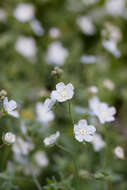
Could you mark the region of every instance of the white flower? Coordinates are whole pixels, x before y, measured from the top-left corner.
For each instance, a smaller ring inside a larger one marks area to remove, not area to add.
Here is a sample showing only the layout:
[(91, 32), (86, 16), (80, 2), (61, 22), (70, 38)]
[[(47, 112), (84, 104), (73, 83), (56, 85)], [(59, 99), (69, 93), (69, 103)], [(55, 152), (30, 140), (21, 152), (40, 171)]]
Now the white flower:
[(123, 14), (126, 6), (125, 5), (125, 0), (110, 0), (106, 1), (106, 8), (108, 13), (114, 16), (119, 16)]
[(55, 99), (59, 102), (61, 102), (68, 101), (66, 100), (72, 99), (72, 98), (74, 94), (74, 88), (72, 84), (70, 83), (66, 85), (62, 82), (58, 83), (56, 86), (56, 90), (52, 91), (51, 96), (51, 98)]
[(42, 167), (46, 167), (48, 164), (48, 159), (46, 153), (42, 151), (37, 151), (34, 156), (34, 158), (36, 162), (38, 165), (38, 166)]
[(95, 96), (89, 100), (89, 104), (90, 110), (94, 113), (92, 114), (96, 114), (96, 110), (98, 110), (100, 103), (100, 101), (98, 97)]
[(124, 159), (124, 151), (122, 147), (118, 146), (114, 149), (114, 152), (117, 158), (118, 157), (120, 159)]
[(91, 142), (93, 140), (93, 136), (96, 130), (96, 128), (94, 126), (90, 125), (88, 125), (86, 120), (80, 120), (78, 123), (78, 125), (74, 125), (74, 130), (75, 138), (80, 142), (84, 141), (84, 140), (88, 142)]
[(115, 41), (111, 40), (104, 40), (102, 43), (103, 47), (110, 52), (116, 57), (120, 57), (121, 55), (120, 51), (117, 49), (117, 45)]
[(5, 143), (10, 144), (11, 144), (15, 143), (16, 139), (15, 133), (14, 135), (12, 132), (7, 132), (4, 136), (3, 140), (4, 140)]
[(109, 106), (105, 103), (100, 103), (99, 107), (98, 108), (95, 112), (95, 114), (99, 119), (102, 124), (104, 124), (106, 122), (110, 122), (115, 120), (114, 116), (116, 112), (116, 109), (113, 107), (107, 107)]
[(16, 50), (22, 55), (29, 58), (30, 57), (34, 57), (36, 54), (37, 49), (36, 48), (35, 40), (33, 38), (29, 37), (28, 37), (23, 36), (19, 37), (15, 45)]
[(51, 136), (45, 138), (43, 142), (44, 142), (45, 146), (49, 146), (54, 144), (60, 136), (60, 132), (58, 130), (56, 133), (51, 135)]
[(46, 124), (54, 119), (54, 113), (53, 112), (48, 110), (47, 106), (46, 106), (42, 103), (40, 102), (36, 104), (36, 110), (37, 116), (37, 120), (43, 123), (44, 124)]
[(101, 149), (105, 147), (105, 143), (102, 138), (101, 135), (100, 135), (96, 133), (95, 134), (93, 138), (92, 144), (95, 151), (97, 152), (101, 150)]
[(81, 16), (83, 17), (79, 17), (77, 20), (77, 23), (82, 31), (84, 33), (88, 35), (93, 35), (95, 32), (95, 28), (91, 20), (89, 20), (91, 19), (85, 16)]
[(89, 87), (88, 91), (89, 89), (89, 93), (90, 92), (94, 94), (98, 93), (98, 88), (96, 86), (93, 86)]
[(34, 18), (34, 8), (32, 4), (30, 4), (20, 3), (16, 8), (14, 11), (14, 13), (13, 13), (15, 18), (21, 22), (25, 22), (30, 21)]
[(50, 110), (55, 103), (56, 103), (56, 99), (48, 98), (47, 98), (44, 103), (44, 105), (47, 111), (51, 111)]
[(49, 33), (52, 38), (56, 38), (60, 37), (60, 33), (59, 29), (58, 29), (54, 27), (50, 29)]
[(32, 143), (24, 141), (22, 138), (18, 137), (17, 137), (15, 145), (14, 143), (12, 149), (15, 154), (19, 155), (23, 154), (21, 155), (27, 155), (30, 151), (34, 149), (34, 145)]
[(56, 65), (63, 65), (66, 58), (67, 58), (68, 54), (68, 53), (67, 49), (64, 48), (61, 43), (57, 41), (58, 42), (54, 42), (48, 47), (47, 60), (48, 62)]
[(98, 60), (99, 59), (95, 56), (91, 55), (83, 55), (80, 60), (83, 64), (93, 64), (97, 62)]
[(44, 30), (39, 21), (35, 19), (31, 21), (30, 24), (32, 29), (37, 36), (42, 36), (44, 34)]
[(17, 108), (17, 104), (14, 100), (8, 101), (8, 99), (9, 98), (5, 97), (3, 103), (4, 110), (10, 115), (14, 117), (18, 118), (19, 116), (18, 112), (15, 110)]
[(109, 79), (105, 79), (103, 82), (104, 87), (105, 87), (110, 90), (113, 90), (115, 87), (114, 83), (110, 80)]

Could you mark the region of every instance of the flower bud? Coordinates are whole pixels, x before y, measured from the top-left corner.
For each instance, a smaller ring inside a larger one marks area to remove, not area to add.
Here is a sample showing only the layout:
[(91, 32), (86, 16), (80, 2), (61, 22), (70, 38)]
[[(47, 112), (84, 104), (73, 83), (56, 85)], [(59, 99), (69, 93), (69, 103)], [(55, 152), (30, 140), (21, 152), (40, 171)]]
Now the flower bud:
[(8, 132), (4, 134), (6, 135), (3, 136), (3, 142), (6, 144), (11, 145), (9, 144), (14, 144), (16, 140), (16, 138), (15, 134), (12, 133), (12, 132)]

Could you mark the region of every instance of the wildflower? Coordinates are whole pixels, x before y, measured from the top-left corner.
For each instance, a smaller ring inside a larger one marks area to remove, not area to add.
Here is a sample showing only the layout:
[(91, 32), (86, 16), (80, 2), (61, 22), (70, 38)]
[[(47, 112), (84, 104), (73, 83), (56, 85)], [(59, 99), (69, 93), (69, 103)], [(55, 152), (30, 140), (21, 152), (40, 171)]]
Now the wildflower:
[(88, 88), (89, 92), (91, 92), (93, 94), (99, 93), (98, 92), (98, 88), (95, 86), (91, 86), (90, 88), (89, 86), (89, 90)]
[(96, 135), (94, 135), (92, 143), (93, 147), (96, 152), (100, 151), (104, 146), (105, 148), (105, 143), (102, 138), (101, 135), (100, 135), (96, 133), (94, 134)]
[(61, 34), (59, 29), (58, 29), (54, 27), (50, 29), (49, 33), (52, 38), (59, 38)]
[(48, 146), (53, 145), (60, 136), (60, 132), (58, 130), (56, 133), (51, 135), (51, 136), (45, 138), (43, 142), (44, 142), (45, 146)]
[(104, 87), (110, 90), (113, 90), (115, 87), (114, 83), (110, 80), (109, 79), (105, 79), (103, 82)]
[(114, 16), (120, 16), (124, 13), (126, 5), (125, 7), (125, 0), (108, 0), (106, 3), (106, 8), (108, 13)]
[(100, 101), (98, 97), (96, 96), (95, 96), (89, 100), (89, 105), (90, 109), (94, 115), (95, 113), (96, 115), (96, 109), (97, 111), (100, 104)]
[(114, 115), (116, 113), (116, 109), (113, 107), (107, 107), (109, 106), (105, 103), (100, 103), (98, 108), (95, 112), (95, 114), (99, 119), (102, 124), (104, 124), (106, 122), (110, 122), (115, 120)]
[(89, 18), (85, 16), (81, 16), (83, 17), (79, 17), (77, 20), (77, 23), (84, 34), (85, 33), (87, 35), (93, 35), (95, 32), (95, 28), (90, 18)]
[(58, 42), (54, 42), (48, 47), (47, 60), (48, 62), (56, 65), (63, 65), (66, 58), (67, 58), (68, 54), (68, 53), (67, 49), (64, 48), (61, 43), (57, 41)]
[(30, 24), (33, 31), (37, 36), (42, 36), (44, 34), (44, 30), (39, 21), (35, 19), (31, 21)]
[(42, 167), (46, 167), (48, 164), (48, 159), (46, 153), (42, 151), (37, 151), (34, 156), (34, 158), (36, 162), (38, 165), (38, 166)]
[(37, 116), (37, 120), (43, 123), (44, 124), (46, 124), (54, 119), (54, 113), (51, 111), (49, 111), (49, 108), (51, 108), (51, 104), (48, 104), (51, 102), (47, 101), (46, 100), (45, 104), (44, 104), (40, 102), (36, 104), (36, 110)]
[(16, 139), (15, 133), (14, 135), (12, 132), (8, 132), (4, 134), (6, 135), (3, 136), (3, 139), (4, 143), (8, 144), (12, 144), (15, 143)]
[(117, 158), (118, 157), (120, 159), (124, 159), (124, 151), (122, 147), (121, 146), (117, 146), (114, 150), (114, 152)]
[(13, 13), (15, 18), (21, 22), (25, 22), (30, 21), (34, 18), (34, 8), (32, 4), (26, 4), (28, 3), (24, 4), (26, 3), (20, 3), (16, 8), (14, 11), (14, 13)]
[(72, 98), (74, 94), (74, 88), (72, 84), (70, 83), (66, 85), (62, 82), (58, 83), (56, 86), (56, 90), (52, 91), (51, 96), (51, 98), (55, 99), (59, 102), (61, 102), (68, 101), (66, 100), (72, 99)]
[(96, 128), (94, 126), (90, 125), (88, 125), (86, 120), (80, 120), (78, 123), (78, 125), (74, 125), (74, 130), (75, 138), (80, 142), (84, 141), (84, 140), (88, 142), (91, 142), (93, 140), (93, 136), (96, 130)]
[(14, 117), (18, 118), (19, 116), (18, 112), (15, 110), (17, 108), (17, 104), (14, 100), (8, 101), (8, 99), (9, 98), (5, 97), (3, 103), (4, 110), (10, 115)]
[(56, 102), (56, 100), (51, 98), (47, 98), (44, 103), (45, 109), (46, 107), (47, 112), (50, 111), (50, 110), (52, 107)]
[(27, 58), (34, 57), (36, 55), (36, 51), (37, 51), (35, 42), (33, 38), (32, 37), (28, 37), (23, 36), (19, 37), (15, 45), (16, 50), (22, 55), (25, 57), (29, 57)]

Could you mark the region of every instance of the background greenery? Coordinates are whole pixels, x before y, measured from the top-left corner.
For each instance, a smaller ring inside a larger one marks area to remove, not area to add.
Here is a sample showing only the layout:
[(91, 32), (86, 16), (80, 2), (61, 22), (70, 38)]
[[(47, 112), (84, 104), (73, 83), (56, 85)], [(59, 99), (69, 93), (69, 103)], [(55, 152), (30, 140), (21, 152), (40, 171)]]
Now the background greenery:
[[(127, 48), (127, 39), (126, 35), (127, 25), (127, 20), (122, 16), (115, 16), (108, 14), (105, 10), (106, 0), (101, 0), (96, 3), (88, 3), (88, 0), (28, 0), (5, 0), (0, 2), (0, 8), (5, 10), (7, 17), (5, 21), (0, 21), (0, 88), (7, 90), (9, 99), (13, 99), (19, 104), (20, 119), (16, 119), (8, 116), (0, 118), (0, 123), (1, 143), (2, 145), (2, 136), (3, 132), (10, 131), (25, 139), (31, 138), (36, 148), (28, 155), (29, 163), (33, 162), (31, 158), (36, 150), (42, 150), (46, 152), (49, 160), (49, 164), (47, 168), (42, 168), (38, 180), (42, 187), (47, 190), (58, 189), (62, 190), (73, 189), (77, 190), (73, 176), (74, 170), (72, 159), (70, 155), (54, 146), (50, 148), (45, 148), (43, 144), (43, 138), (59, 129), (61, 133), (60, 143), (73, 152), (75, 158), (80, 172), (85, 172), (86, 170), (91, 173), (95, 173), (100, 171), (103, 164), (103, 150), (98, 153), (94, 152), (91, 143), (87, 146), (81, 144), (74, 139), (72, 133), (72, 129), (70, 120), (68, 116), (68, 109), (66, 103), (56, 105), (53, 109), (55, 115), (55, 119), (47, 130), (44, 130), (42, 124), (36, 121), (35, 107), (36, 103), (45, 99), (55, 87), (57, 80), (50, 72), (54, 69), (54, 65), (47, 64), (46, 57), (47, 49), (51, 42), (59, 40), (69, 52), (69, 54), (65, 62), (61, 67), (63, 70), (61, 81), (66, 83), (71, 82), (75, 88), (75, 95), (72, 101), (72, 112), (75, 122), (82, 118), (87, 117), (82, 114), (77, 114), (75, 110), (75, 106), (87, 107), (90, 94), (88, 90), (90, 86), (96, 85), (99, 90), (98, 95), (101, 100), (115, 106), (117, 110), (116, 121), (112, 124), (108, 134), (109, 151), (108, 166), (107, 170), (111, 173), (113, 186), (112, 189), (119, 190), (127, 190), (127, 165), (126, 158), (122, 160), (117, 159), (112, 152), (115, 146), (120, 145), (123, 147), (126, 155), (127, 137), (127, 119), (126, 115), (127, 111)], [(12, 190), (16, 189), (23, 190), (29, 189), (34, 190), (38, 189), (36, 185), (35, 179), (24, 174), (24, 168), (30, 166), (15, 162), (11, 146), (4, 146), (0, 151), (0, 189)], [(41, 36), (37, 36), (31, 28), (29, 22), (21, 23), (13, 17), (13, 12), (17, 5), (22, 2), (34, 4), (35, 10), (35, 15), (42, 25), (45, 33)], [(107, 22), (116, 26), (120, 30), (122, 38), (118, 44), (118, 47), (121, 53), (121, 57), (116, 57), (102, 46), (102, 41), (108, 36), (103, 36), (102, 32), (105, 28)], [(22, 35), (34, 38), (37, 48), (36, 58), (32, 61), (18, 53), (15, 48), (15, 43), (20, 35)], [(96, 190), (100, 190), (104, 189), (104, 180), (97, 180), (83, 173), (80, 180), (79, 189)], [(91, 35), (87, 35), (82, 32), (76, 22), (77, 18), (83, 15), (89, 15), (93, 20), (96, 30), (95, 34)], [(94, 64), (85, 64), (81, 63), (80, 59), (83, 54), (95, 55), (100, 59)], [(52, 38), (49, 32), (52, 27), (57, 27), (60, 31), (61, 35), (57, 39)], [(105, 78), (111, 80), (115, 86), (113, 90), (107, 89), (104, 85)], [(27, 137), (22, 133), (20, 128), (22, 120), (26, 122), (27, 130)], [(103, 137), (103, 130), (101, 126), (97, 126), (99, 130)], [(107, 187), (109, 190), (111, 187)]]

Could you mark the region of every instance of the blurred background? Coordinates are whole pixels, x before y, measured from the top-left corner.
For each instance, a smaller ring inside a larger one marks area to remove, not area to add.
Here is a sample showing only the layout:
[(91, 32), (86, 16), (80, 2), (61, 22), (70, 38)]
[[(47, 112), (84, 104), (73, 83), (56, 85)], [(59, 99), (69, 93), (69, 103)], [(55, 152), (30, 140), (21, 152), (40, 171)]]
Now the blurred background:
[[(99, 180), (91, 179), (88, 172), (93, 173), (100, 171), (103, 161), (103, 149), (97, 152), (90, 143), (87, 148), (74, 139), (70, 120), (68, 116), (68, 109), (66, 103), (56, 105), (49, 115), (42, 111), (42, 120), (38, 122), (38, 102), (43, 103), (46, 98), (50, 96), (50, 92), (54, 89), (57, 82), (62, 81), (66, 83), (71, 82), (75, 88), (75, 94), (72, 100), (72, 112), (75, 122), (85, 117), (98, 128), (97, 129), (103, 138), (103, 129), (95, 118), (89, 118), (85, 112), (88, 107), (88, 100), (94, 93), (103, 101), (111, 105), (115, 106), (117, 110), (116, 119), (110, 127), (108, 132), (109, 140), (109, 166), (108, 170), (111, 174), (112, 178), (112, 189), (119, 190), (127, 190), (127, 164), (126, 160), (127, 144), (127, 75), (127, 4), (126, 0), (28, 0), (5, 0), (0, 2), (0, 88), (7, 91), (9, 99), (14, 99), (18, 104), (18, 108), (20, 115), (18, 119), (7, 116), (0, 118), (0, 132), (1, 138), (3, 133), (10, 131), (14, 133), (18, 140), (17, 144), (10, 146), (5, 146), (0, 149), (0, 189), (11, 190), (20, 189), (24, 190), (29, 189), (34, 190), (39, 189), (38, 182), (44, 190), (77, 190), (74, 183), (73, 175), (74, 171), (71, 157), (65, 152), (55, 147), (48, 148), (44, 146), (43, 139), (58, 130), (61, 132), (60, 143), (74, 153), (76, 158), (81, 176), (79, 189), (96, 190), (100, 190), (104, 189), (104, 180)], [(121, 146), (124, 151), (124, 159), (120, 159), (113, 153), (116, 146)], [(38, 179), (32, 177), (36, 175)]]

